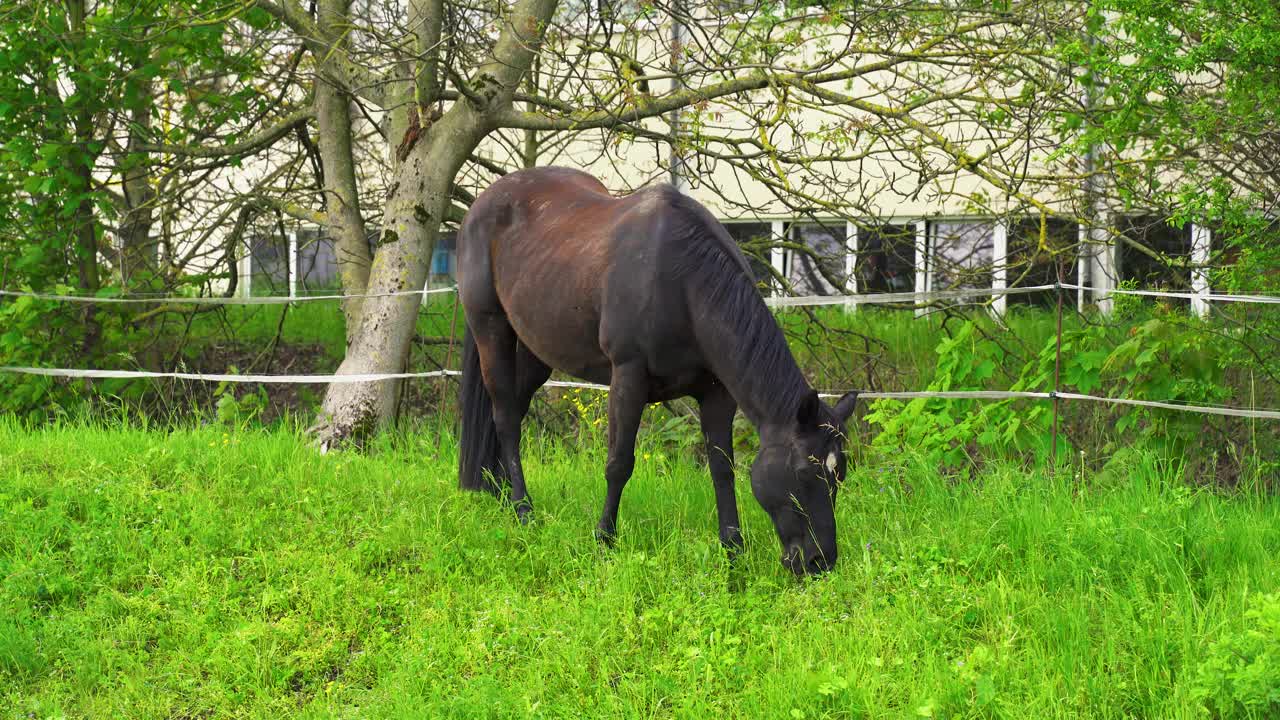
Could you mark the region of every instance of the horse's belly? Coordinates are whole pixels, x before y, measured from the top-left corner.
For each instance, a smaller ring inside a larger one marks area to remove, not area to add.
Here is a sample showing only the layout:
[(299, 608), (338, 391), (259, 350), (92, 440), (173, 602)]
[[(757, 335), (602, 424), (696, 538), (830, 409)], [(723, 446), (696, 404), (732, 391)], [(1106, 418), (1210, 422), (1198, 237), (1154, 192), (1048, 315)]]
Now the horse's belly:
[(546, 302), (535, 302), (531, 304), (512, 303), (513, 309), (507, 309), (508, 319), (520, 341), (539, 359), (553, 369), (593, 382), (608, 384), (611, 376), (611, 363), (599, 346), (599, 320), (597, 314), (586, 309), (565, 308), (551, 309)]

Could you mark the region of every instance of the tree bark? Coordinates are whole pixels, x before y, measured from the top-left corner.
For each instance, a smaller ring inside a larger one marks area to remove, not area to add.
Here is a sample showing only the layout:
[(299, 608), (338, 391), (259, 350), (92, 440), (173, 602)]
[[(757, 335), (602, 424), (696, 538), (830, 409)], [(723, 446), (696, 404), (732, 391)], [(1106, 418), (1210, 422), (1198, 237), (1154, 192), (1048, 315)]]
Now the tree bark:
[[(453, 134), (455, 141), (420, 142), (397, 166), (394, 187), (383, 216), (387, 219), (372, 266), (367, 291), (372, 296), (363, 301), (362, 316), (337, 374), (387, 373), (402, 372), (415, 327), (421, 300), (417, 295), (376, 296), (424, 287), (428, 262), (442, 219), (448, 211), (452, 181), (470, 149), (479, 141), (474, 121)], [(398, 380), (367, 383), (330, 384), (317, 423), (311, 430), (324, 450), (349, 438), (362, 438), (394, 417)]]
[(118, 165), (121, 169), (121, 184), (124, 201), (124, 212), (119, 231), (121, 244), (120, 272), (122, 285), (129, 289), (136, 282), (159, 268), (158, 245), (152, 239), (152, 228), (154, 221), (155, 192), (152, 186), (149, 159), (143, 154), (142, 145), (147, 142), (151, 127), (154, 88), (152, 81), (140, 82), (132, 81), (137, 87), (133, 96), (137, 98), (137, 104), (129, 113), (130, 119), (126, 145), (122, 156), (118, 158)]
[[(74, 252), (77, 264), (79, 289), (84, 294), (96, 294), (100, 287), (98, 259), (98, 224), (92, 197), (92, 175), (95, 153), (92, 147), (94, 135), (93, 117), (88, 103), (82, 103), (73, 116), (74, 143), (77, 149), (73, 173), (77, 181), (76, 194), (79, 198), (73, 216), (75, 245)], [(85, 42), (86, 6), (84, 0), (68, 0), (66, 5), (72, 40), (77, 47), (82, 47)], [(101, 332), (94, 305), (86, 304), (84, 311), (84, 335), (81, 352), (88, 354), (96, 351)], [(76, 66), (77, 76), (88, 72)]]
[[(314, 85), (315, 107), (319, 134), (318, 145), (324, 172), (324, 191), (328, 233), (334, 244), (343, 295), (364, 295), (369, 282), (372, 260), (363, 218), (360, 212), (352, 142), (353, 134), (349, 97), (334, 80), (323, 72), (317, 72)], [(322, 0), (319, 7), (318, 25), (328, 41), (340, 46), (344, 44), (342, 28), (348, 25), (349, 0)], [(351, 347), (358, 332), (362, 316), (362, 299), (351, 298), (344, 301), (347, 347)]]
[[(429, 115), (414, 103), (407, 109), (415, 115), (402, 139), (391, 135), (399, 159), (384, 215), (386, 224), (372, 266), (367, 292), (373, 295), (423, 288), (429, 261), (441, 223), (449, 211), (454, 179), (468, 157), (495, 126), (491, 115), (511, 106), (513, 95), (532, 62), (556, 4), (555, 0), (520, 0), (512, 8), (490, 58), (470, 77), (466, 99), (456, 102), (433, 124), (419, 122)], [(403, 371), (408, 349), (415, 330), (420, 298), (412, 296), (370, 297), (364, 301), (361, 321), (337, 374), (390, 373)], [(370, 383), (339, 383), (330, 385), (312, 433), (323, 450), (349, 439), (359, 439), (394, 418), (398, 384), (395, 380)]]

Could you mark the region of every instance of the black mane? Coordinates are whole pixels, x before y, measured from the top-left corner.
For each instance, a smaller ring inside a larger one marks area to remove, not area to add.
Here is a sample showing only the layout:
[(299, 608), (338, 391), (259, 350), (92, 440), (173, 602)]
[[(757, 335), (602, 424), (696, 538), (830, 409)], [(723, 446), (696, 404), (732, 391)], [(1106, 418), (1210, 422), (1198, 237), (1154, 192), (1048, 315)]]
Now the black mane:
[(670, 227), (676, 275), (688, 290), (699, 296), (704, 314), (693, 322), (714, 322), (729, 341), (729, 352), (723, 357), (707, 358), (717, 375), (745, 409), (752, 407), (766, 418), (793, 418), (810, 387), (799, 368), (776, 319), (765, 303), (757, 287), (748, 261), (724, 228), (701, 206), (681, 195), (674, 204), (681, 212), (674, 214), (676, 227)]

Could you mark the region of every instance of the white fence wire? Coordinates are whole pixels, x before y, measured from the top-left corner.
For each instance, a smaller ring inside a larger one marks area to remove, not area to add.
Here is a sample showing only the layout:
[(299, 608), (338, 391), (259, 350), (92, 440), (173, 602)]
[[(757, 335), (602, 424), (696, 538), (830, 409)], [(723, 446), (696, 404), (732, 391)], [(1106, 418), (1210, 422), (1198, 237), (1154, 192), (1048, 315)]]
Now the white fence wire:
[(1115, 294), (1139, 296), (1186, 299), (1213, 302), (1225, 302), (1271, 304), (1280, 304), (1280, 296), (1252, 294), (1248, 295), (1200, 293), (1160, 291), (1114, 288), (1103, 289), (1063, 283), (1058, 286), (1065, 290), (1082, 290), (1100, 294)]
[[(939, 291), (766, 298), (766, 303), (773, 307), (796, 307), (916, 303), (976, 297), (1065, 290), (1082, 290), (1099, 293), (1246, 303), (1280, 304), (1280, 297), (1265, 295), (1221, 295), (1100, 288), (1060, 283), (1040, 286), (1011, 288), (979, 288)], [(0, 366), (0, 372), (55, 377), (89, 379), (165, 379), (212, 382), (279, 384), (322, 384), (368, 382), (460, 376), (461, 371), (441, 370), (422, 372), (312, 375), (256, 375)], [(1280, 419), (1280, 411), (1274, 410), (1196, 405), (1124, 398), (1114, 398), (1064, 392), (972, 391), (912, 391), (860, 392), (859, 397), (865, 399), (967, 399), (990, 400), (1027, 399), (1061, 399), (1259, 419)], [(368, 294), (241, 298), (223, 297), (191, 298), (187, 297), (120, 298), (50, 294), (0, 290), (0, 296), (33, 298), (37, 300), (94, 303), (261, 305), (356, 298), (421, 295), (452, 292), (456, 287)], [(547, 381), (544, 386), (608, 391), (609, 387), (581, 381)], [(826, 398), (839, 397), (840, 393), (821, 393)]]
[(1038, 286), (1007, 288), (971, 288), (923, 292), (867, 293), (839, 295), (783, 296), (765, 298), (766, 304), (772, 307), (806, 307), (843, 305), (872, 305), (914, 303), (919, 305), (938, 300), (965, 299), (976, 297), (1017, 295), (1054, 290), (1056, 286), (1051, 284)]
[(223, 297), (219, 296), (205, 297), (171, 296), (137, 297), (105, 297), (81, 295), (50, 294), (20, 291), (0, 290), (0, 296), (38, 300), (95, 304), (186, 304), (209, 305), (266, 305), (289, 304), (301, 302), (324, 301), (384, 297), (417, 296), (453, 292), (454, 286), (440, 288), (379, 293), (336, 295), (266, 296), (254, 297)]
[[(167, 379), (212, 382), (282, 384), (318, 384), (372, 382), (407, 379), (419, 379), (461, 376), (461, 371), (449, 370), (403, 373), (316, 375), (255, 375), (51, 368), (1, 366), (1, 372), (68, 378), (101, 379)], [(1280, 419), (1280, 411), (1220, 406), (1206, 406), (1121, 398), (1114, 398), (1066, 392), (1001, 391), (966, 390), (960, 391), (859, 391), (860, 399), (937, 399), (956, 400), (1061, 399), (1098, 402), (1117, 405), (1137, 406), (1196, 413), (1259, 419)], [(583, 389), (608, 392), (610, 386), (584, 382), (548, 380), (543, 387)], [(841, 392), (822, 392), (819, 396), (830, 399), (841, 397)]]
[[(1033, 286), (1000, 288), (982, 287), (920, 292), (872, 293), (765, 297), (767, 306), (778, 308), (800, 307), (878, 305), (912, 303), (920, 305), (942, 300), (954, 300), (984, 297), (1011, 296), (1057, 290), (1084, 291), (1102, 295), (1113, 294), (1220, 302), (1271, 304), (1280, 304), (1280, 296), (1256, 294), (1218, 294), (1092, 287), (1066, 283)], [(271, 305), (383, 297), (420, 296), (455, 292), (456, 286), (419, 290), (408, 290), (382, 293), (244, 297), (223, 297), (157, 296), (119, 297), (39, 293), (27, 291), (0, 290), (0, 296), (35, 300), (97, 304), (187, 304), (210, 305)]]

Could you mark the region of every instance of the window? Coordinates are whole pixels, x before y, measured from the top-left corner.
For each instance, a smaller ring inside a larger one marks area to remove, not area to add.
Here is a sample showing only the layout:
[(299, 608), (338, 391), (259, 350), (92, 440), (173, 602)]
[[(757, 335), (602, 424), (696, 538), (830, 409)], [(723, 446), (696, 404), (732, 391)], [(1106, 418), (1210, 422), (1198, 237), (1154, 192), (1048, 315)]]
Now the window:
[(297, 231), (299, 294), (318, 294), (335, 290), (340, 286), (338, 275), (336, 252), (332, 241), (321, 228), (302, 228)]
[(772, 228), (770, 223), (750, 222), (732, 222), (722, 224), (746, 256), (753, 272), (756, 283), (767, 287), (772, 285), (772, 275), (769, 261), (772, 238)]
[(1191, 228), (1190, 223), (1181, 229), (1171, 226), (1161, 216), (1147, 215), (1143, 216), (1121, 216), (1116, 219), (1116, 229), (1126, 238), (1175, 262), (1154, 258), (1120, 239), (1117, 256), (1121, 281), (1134, 281), (1138, 288), (1149, 290), (1166, 290), (1176, 292), (1189, 292), (1191, 288), (1191, 272), (1187, 265), (1177, 265), (1178, 260), (1184, 263), (1189, 259), (1191, 247)]
[(288, 240), (277, 233), (251, 234), (248, 239), (250, 251), (250, 287), (254, 295), (261, 296), (289, 295), (289, 251)]
[(451, 282), (456, 278), (457, 250), (457, 233), (453, 231), (442, 231), (437, 238), (429, 268), (429, 282), (435, 283), (440, 282)]
[(913, 292), (915, 280), (916, 231), (914, 224), (892, 225), (867, 225), (858, 228), (858, 250), (855, 267), (859, 292), (873, 293)]
[(790, 225), (789, 232), (791, 243), (808, 247), (808, 252), (788, 250), (784, 259), (785, 274), (793, 292), (798, 295), (830, 295), (841, 294), (846, 283), (845, 260), (847, 251), (845, 223), (833, 221), (824, 223), (794, 223)]
[[(1006, 283), (1010, 288), (1049, 285), (1059, 282), (1077, 285), (1079, 276), (1077, 259), (1078, 227), (1075, 223), (1055, 218), (1045, 218), (1044, 243), (1041, 242), (1041, 224), (1039, 218), (1026, 218), (1011, 222), (1008, 228)], [(1007, 296), (1009, 304), (1049, 307), (1056, 304), (1056, 294), (1050, 290)], [(1064, 295), (1064, 302), (1069, 298), (1074, 304), (1075, 292)]]
[(994, 257), (994, 224), (990, 221), (942, 221), (929, 223), (930, 246), (932, 250), (933, 274), (932, 289), (942, 290), (947, 289), (992, 288)]

